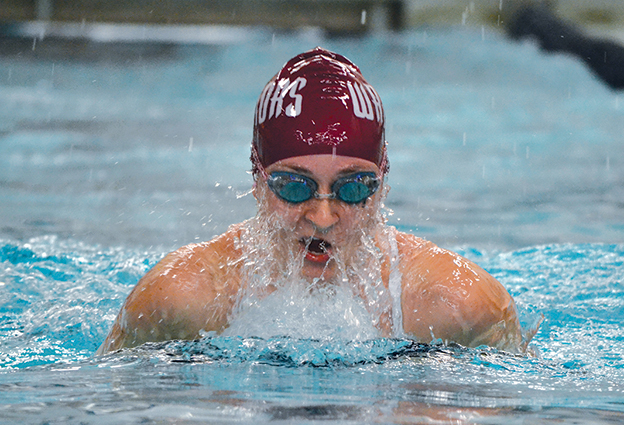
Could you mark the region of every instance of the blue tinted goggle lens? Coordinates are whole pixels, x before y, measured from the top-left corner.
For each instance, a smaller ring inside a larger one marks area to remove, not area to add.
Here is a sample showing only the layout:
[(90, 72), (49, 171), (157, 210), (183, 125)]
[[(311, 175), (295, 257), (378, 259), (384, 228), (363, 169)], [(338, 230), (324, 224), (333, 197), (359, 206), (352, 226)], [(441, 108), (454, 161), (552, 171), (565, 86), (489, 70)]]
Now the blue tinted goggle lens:
[(287, 172), (274, 172), (269, 175), (267, 182), (271, 190), (279, 197), (287, 202), (296, 204), (304, 202), (314, 197), (321, 199), (322, 198), (338, 199), (349, 204), (356, 204), (362, 202), (375, 193), (379, 186), (380, 182), (378, 177), (372, 172), (362, 172), (343, 177), (335, 181), (332, 186), (332, 193), (328, 195), (324, 195), (318, 194), (318, 184), (312, 179), (303, 175)]

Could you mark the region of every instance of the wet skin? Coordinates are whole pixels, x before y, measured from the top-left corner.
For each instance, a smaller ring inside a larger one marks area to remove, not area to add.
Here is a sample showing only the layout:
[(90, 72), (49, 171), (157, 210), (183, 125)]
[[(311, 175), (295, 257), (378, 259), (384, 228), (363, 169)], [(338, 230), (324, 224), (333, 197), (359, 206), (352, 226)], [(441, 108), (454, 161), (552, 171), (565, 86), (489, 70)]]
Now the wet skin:
[[(346, 248), (345, 244), (352, 240), (364, 221), (373, 215), (379, 191), (362, 204), (350, 205), (336, 199), (319, 199), (313, 198), (303, 203), (293, 204), (284, 201), (269, 190), (267, 184), (258, 184), (256, 197), (261, 196), (266, 200), (267, 209), (281, 217), (286, 228), (293, 231), (287, 237), (292, 250), (300, 250), (305, 252), (302, 276), (308, 279), (319, 278), (330, 280), (336, 275), (336, 261), (330, 260), (332, 251), (338, 247)], [(379, 169), (374, 163), (357, 158), (327, 155), (313, 155), (286, 159), (271, 165), (266, 170), (268, 174), (275, 171), (286, 171), (308, 176), (318, 183), (318, 191), (321, 195), (331, 193), (331, 186), (338, 179), (357, 172), (370, 172), (379, 173)]]
[[(168, 255), (143, 277), (130, 294), (106, 340), (98, 352), (102, 354), (119, 348), (136, 346), (144, 342), (177, 339), (194, 339), (208, 331), (220, 332), (226, 327), (237, 296), (243, 285), (242, 252), (237, 242), (241, 237), (245, 224), (234, 225), (224, 234), (208, 242), (186, 246)], [(480, 267), (460, 256), (413, 235), (396, 232), (401, 276), (403, 330), (407, 336), (426, 343), (435, 339), (469, 346), (488, 345), (515, 352), (524, 350), (528, 341), (523, 342), (514, 301), (502, 285)], [(334, 199), (314, 199), (298, 204), (290, 204), (277, 197), (268, 187), (265, 180), (259, 176), (254, 195), (265, 212), (279, 215), (282, 225), (282, 242), (293, 252), (302, 252), (305, 256), (301, 273), (306, 280), (320, 279), (330, 282), (337, 272), (337, 266), (332, 257), (333, 250), (341, 249), (349, 259), (349, 250), (358, 233), (367, 227), (379, 207), (381, 188), (363, 204), (349, 205)], [(271, 165), (266, 171), (289, 171), (308, 176), (317, 182), (319, 194), (329, 194), (331, 185), (339, 178), (359, 171), (379, 171), (376, 165), (363, 159), (328, 155), (310, 155), (287, 159)], [(388, 287), (390, 273), (388, 248), (381, 241), (381, 235), (373, 235), (384, 258), (381, 264), (381, 275), (384, 286)], [(390, 336), (391, 319), (380, 320), (381, 335)]]

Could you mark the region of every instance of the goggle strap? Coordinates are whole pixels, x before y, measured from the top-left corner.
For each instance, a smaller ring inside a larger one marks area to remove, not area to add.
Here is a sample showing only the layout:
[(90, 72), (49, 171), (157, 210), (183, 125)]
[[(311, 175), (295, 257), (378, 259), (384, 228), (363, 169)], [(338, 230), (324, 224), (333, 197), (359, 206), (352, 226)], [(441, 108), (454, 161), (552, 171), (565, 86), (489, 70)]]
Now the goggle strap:
[(268, 174), (260, 161), (258, 152), (256, 146), (252, 143), (251, 152), (251, 160), (253, 168), (252, 169), (252, 173), (255, 177), (258, 173), (266, 180), (269, 178)]

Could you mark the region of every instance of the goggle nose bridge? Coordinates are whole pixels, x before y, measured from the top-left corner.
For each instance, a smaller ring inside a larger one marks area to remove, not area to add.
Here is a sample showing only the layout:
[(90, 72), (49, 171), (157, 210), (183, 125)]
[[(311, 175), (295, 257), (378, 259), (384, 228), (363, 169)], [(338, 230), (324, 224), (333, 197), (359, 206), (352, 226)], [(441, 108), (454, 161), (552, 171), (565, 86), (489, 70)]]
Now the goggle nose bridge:
[(314, 192), (314, 197), (317, 199), (336, 199), (336, 193), (323, 194), (317, 193), (319, 192)]

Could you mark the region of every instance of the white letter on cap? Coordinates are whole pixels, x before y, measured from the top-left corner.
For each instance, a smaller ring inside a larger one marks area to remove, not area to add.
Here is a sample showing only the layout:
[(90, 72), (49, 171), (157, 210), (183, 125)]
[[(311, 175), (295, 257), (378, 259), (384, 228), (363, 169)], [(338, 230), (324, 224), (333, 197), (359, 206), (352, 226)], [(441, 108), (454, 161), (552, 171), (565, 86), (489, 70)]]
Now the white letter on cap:
[(374, 114), (370, 99), (368, 97), (366, 90), (360, 88), (359, 84), (354, 84), (354, 88), (349, 81), (347, 85), (349, 89), (351, 98), (352, 100), (354, 113), (356, 117), (372, 120), (374, 119)]
[(276, 83), (276, 87), (270, 100), (270, 105), (268, 119), (274, 118), (273, 116), (277, 117), (281, 114), (282, 110), (282, 105), (285, 94), (284, 88), (288, 86), (289, 82), (289, 79), (282, 79)]
[(257, 120), (258, 124), (262, 124), (265, 121), (267, 114), (268, 103), (273, 89), (275, 86), (275, 82), (267, 85), (261, 94), (256, 113), (257, 115)]
[(379, 122), (383, 122), (383, 117), (381, 100), (378, 95), (375, 91), (372, 86), (368, 85), (364, 86), (364, 87), (369, 93), (371, 97), (373, 103), (375, 107), (375, 111)]
[(285, 110), (285, 115), (292, 117), (297, 117), (301, 112), (303, 95), (295, 93), (306, 85), (307, 81), (304, 77), (299, 77), (286, 88), (291, 98), (295, 99), (295, 102), (288, 105)]

